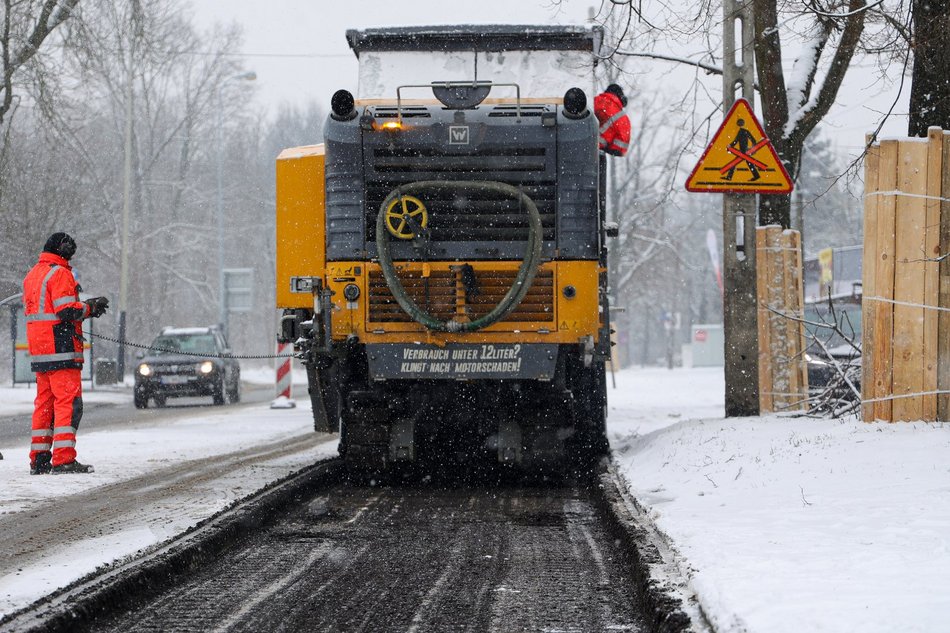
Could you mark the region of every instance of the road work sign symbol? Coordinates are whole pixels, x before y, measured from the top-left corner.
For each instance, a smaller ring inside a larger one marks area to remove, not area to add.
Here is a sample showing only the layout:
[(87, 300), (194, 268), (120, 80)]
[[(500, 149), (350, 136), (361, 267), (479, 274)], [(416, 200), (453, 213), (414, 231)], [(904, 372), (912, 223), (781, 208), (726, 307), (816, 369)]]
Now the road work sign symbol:
[(690, 192), (783, 194), (792, 192), (791, 179), (752, 111), (748, 101), (739, 98), (730, 110), (687, 181), (686, 188)]

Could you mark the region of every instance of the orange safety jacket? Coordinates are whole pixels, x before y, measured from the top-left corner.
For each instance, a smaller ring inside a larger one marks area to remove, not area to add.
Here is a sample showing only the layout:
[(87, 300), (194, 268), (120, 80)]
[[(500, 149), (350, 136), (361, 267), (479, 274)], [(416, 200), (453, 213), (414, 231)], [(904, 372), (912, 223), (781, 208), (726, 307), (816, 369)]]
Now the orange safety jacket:
[(41, 372), (70, 368), (81, 368), (83, 361), (83, 344), (81, 322), (90, 315), (90, 307), (79, 299), (80, 288), (73, 275), (71, 267), (65, 259), (53, 253), (42, 252), (38, 262), (25, 277), (23, 284), (27, 337), (32, 371)]
[(605, 92), (596, 96), (594, 100), (594, 112), (600, 124), (600, 135), (599, 148), (610, 154), (621, 156), (625, 155), (629, 147), (631, 132), (631, 127), (629, 119), (623, 109), (623, 105), (619, 97), (609, 92)]

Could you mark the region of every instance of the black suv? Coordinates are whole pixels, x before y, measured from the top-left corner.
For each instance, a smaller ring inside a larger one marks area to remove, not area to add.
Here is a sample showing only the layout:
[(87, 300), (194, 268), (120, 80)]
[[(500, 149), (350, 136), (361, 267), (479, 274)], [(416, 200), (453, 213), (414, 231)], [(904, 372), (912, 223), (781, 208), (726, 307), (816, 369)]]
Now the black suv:
[(165, 406), (167, 397), (184, 396), (211, 396), (215, 405), (223, 405), (225, 401), (240, 402), (240, 367), (238, 361), (228, 356), (229, 351), (225, 338), (217, 326), (210, 327), (164, 328), (161, 333), (152, 343), (148, 356), (141, 352), (136, 356), (140, 359), (135, 369), (134, 404), (136, 408), (146, 408), (151, 397), (159, 408)]

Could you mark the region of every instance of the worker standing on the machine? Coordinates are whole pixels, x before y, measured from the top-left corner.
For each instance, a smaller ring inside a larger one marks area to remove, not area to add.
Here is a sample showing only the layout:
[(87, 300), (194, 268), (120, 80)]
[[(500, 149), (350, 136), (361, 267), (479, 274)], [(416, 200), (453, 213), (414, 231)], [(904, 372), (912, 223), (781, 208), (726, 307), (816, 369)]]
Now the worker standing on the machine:
[(603, 93), (596, 96), (594, 100), (594, 112), (600, 124), (600, 133), (599, 148), (606, 153), (616, 156), (624, 156), (629, 148), (631, 129), (630, 121), (624, 110), (627, 100), (621, 87), (616, 84), (610, 84)]
[(84, 302), (79, 299), (80, 287), (76, 281), (69, 261), (76, 252), (76, 242), (67, 233), (57, 232), (49, 237), (37, 262), (24, 279), (23, 290), (27, 336), (32, 369), (36, 374), (37, 393), (32, 421), (30, 460), (31, 474), (93, 473), (93, 467), (76, 461), (76, 430), (82, 417), (82, 397), (81, 370), (83, 362), (83, 344), (81, 324), (84, 319), (98, 317), (105, 313), (109, 302), (105, 297), (95, 297)]

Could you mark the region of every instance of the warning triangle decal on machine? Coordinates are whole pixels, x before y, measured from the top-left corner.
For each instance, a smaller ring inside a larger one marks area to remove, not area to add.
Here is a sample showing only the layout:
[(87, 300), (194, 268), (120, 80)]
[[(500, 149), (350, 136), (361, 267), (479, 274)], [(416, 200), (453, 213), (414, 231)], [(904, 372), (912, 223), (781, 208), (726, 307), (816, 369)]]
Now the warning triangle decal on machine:
[(783, 194), (792, 192), (791, 179), (747, 101), (739, 98), (730, 110), (688, 179), (685, 188), (691, 192)]

